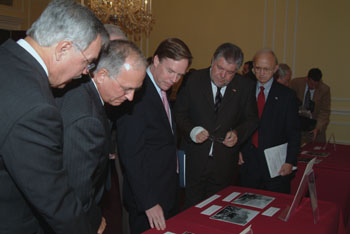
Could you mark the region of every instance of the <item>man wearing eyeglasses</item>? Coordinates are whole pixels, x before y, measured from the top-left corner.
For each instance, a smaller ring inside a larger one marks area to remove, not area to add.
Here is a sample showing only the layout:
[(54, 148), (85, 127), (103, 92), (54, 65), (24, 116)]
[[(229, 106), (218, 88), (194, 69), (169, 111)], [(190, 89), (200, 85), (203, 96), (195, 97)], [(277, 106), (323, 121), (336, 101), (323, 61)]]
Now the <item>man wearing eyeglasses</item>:
[(243, 61), (243, 54), (240, 48), (230, 43), (224, 43), (217, 48), (212, 58), (211, 67), (192, 72), (186, 84), (178, 94), (175, 105), (175, 112), (176, 122), (183, 133), (183, 142), (186, 155), (186, 172), (185, 207), (191, 206), (212, 195), (222, 189), (232, 184), (238, 175), (238, 146), (242, 143), (250, 136), (257, 126), (257, 110), (254, 96), (255, 92), (253, 80), (242, 78), (237, 72)]
[[(110, 142), (111, 134), (111, 127), (109, 123), (104, 105), (107, 103), (114, 106), (118, 106), (127, 100), (132, 102), (135, 90), (141, 87), (145, 75), (146, 65), (146, 61), (142, 53), (132, 41), (118, 40), (110, 41), (109, 49), (102, 51), (95, 71), (91, 71), (92, 78), (85, 76), (68, 84), (62, 93), (57, 93), (56, 101), (61, 113), (63, 121), (64, 131), (63, 163), (67, 170), (69, 183), (72, 187), (84, 205), (88, 205), (91, 194), (94, 197), (96, 204), (100, 204), (102, 196), (104, 191), (108, 169), (109, 155), (111, 148)], [(94, 215), (101, 217), (101, 210)]]
[[(98, 57), (101, 48), (108, 40), (107, 34), (101, 22), (87, 9), (74, 1), (62, 0), (55, 0), (50, 2), (41, 15), (28, 30), (26, 38), (17, 42), (9, 40), (0, 46), (0, 117), (1, 121), (0, 134), (0, 233), (16, 234), (39, 233), (55, 233), (59, 234), (76, 233), (91, 233), (96, 234), (102, 220), (88, 216), (95, 213), (96, 207), (93, 200), (89, 206), (82, 206), (81, 202), (69, 185), (67, 175), (62, 163), (63, 147), (63, 123), (51, 91), (51, 87), (63, 87), (75, 77), (87, 72), (86, 67), (89, 62)], [(79, 99), (73, 101), (79, 102)]]
[(122, 116), (117, 120), (117, 140), (120, 158), (124, 169), (124, 197), (125, 205), (129, 213), (130, 228), (132, 234), (139, 234), (150, 228), (155, 228), (163, 231), (166, 227), (165, 220), (174, 215), (177, 210), (176, 194), (178, 181), (177, 172), (176, 130), (166, 91), (184, 75), (191, 62), (192, 56), (186, 44), (178, 38), (170, 38), (161, 42), (154, 54), (152, 63), (147, 69), (147, 74), (142, 87), (135, 96), (134, 103), (123, 103), (121, 111)]
[[(253, 60), (254, 65), (253, 69), (257, 78), (256, 91), (255, 91), (260, 121), (258, 128), (242, 149), (242, 156), (239, 161), (241, 172), (241, 185), (245, 187), (249, 187), (277, 192), (290, 193), (290, 183), (292, 176), (292, 168), (296, 163), (296, 159), (299, 151), (300, 143), (300, 137), (297, 100), (295, 92), (273, 79), (273, 75), (278, 69), (278, 63), (277, 58), (272, 50), (268, 49), (264, 49), (257, 52)], [(286, 160), (279, 170), (279, 176), (272, 178), (268, 169), (264, 151), (269, 148), (287, 143), (288, 142)]]

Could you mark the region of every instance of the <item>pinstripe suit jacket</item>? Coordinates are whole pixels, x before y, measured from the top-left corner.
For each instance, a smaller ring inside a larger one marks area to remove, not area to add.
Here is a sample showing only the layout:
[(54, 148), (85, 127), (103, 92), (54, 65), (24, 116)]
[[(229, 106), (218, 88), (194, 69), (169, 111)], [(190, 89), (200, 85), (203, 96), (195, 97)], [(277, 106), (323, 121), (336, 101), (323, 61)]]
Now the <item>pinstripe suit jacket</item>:
[(107, 171), (107, 167), (109, 159), (110, 141), (110, 128), (104, 107), (95, 86), (90, 77), (85, 76), (82, 78), (74, 81), (65, 88), (62, 93), (56, 95), (56, 101), (62, 116), (64, 128), (64, 137), (63, 158), (64, 166), (67, 170), (68, 174), (69, 183), (74, 189), (84, 205), (87, 205), (92, 195), (98, 205), (100, 201), (103, 193), (106, 180)]
[(12, 40), (8, 40), (0, 48), (0, 151), (0, 233), (14, 234), (43, 233), (48, 224), (55, 233), (95, 233), (100, 222), (96, 223), (95, 229), (91, 230), (90, 221), (86, 219), (81, 204), (72, 189), (68, 187), (66, 173), (62, 167), (62, 120), (51, 92), (47, 75), (39, 63), (25, 50)]

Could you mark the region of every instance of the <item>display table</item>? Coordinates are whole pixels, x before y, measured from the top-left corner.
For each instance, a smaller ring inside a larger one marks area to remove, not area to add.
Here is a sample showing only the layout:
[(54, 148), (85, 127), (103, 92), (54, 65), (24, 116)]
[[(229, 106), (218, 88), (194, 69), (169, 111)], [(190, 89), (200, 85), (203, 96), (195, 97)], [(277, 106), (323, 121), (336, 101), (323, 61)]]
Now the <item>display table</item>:
[[(302, 148), (299, 158), (311, 158), (316, 156), (310, 156), (304, 152), (306, 151), (310, 152), (329, 153), (328, 157), (317, 157), (322, 160), (322, 161), (314, 165), (314, 170), (315, 174), (317, 195), (320, 200), (329, 201), (336, 203), (341, 208), (347, 233), (350, 233), (350, 146), (346, 145), (336, 145), (334, 150), (334, 144), (329, 144), (326, 149), (322, 149), (323, 144), (308, 144)], [(296, 192), (306, 166), (306, 163), (302, 162), (298, 162), (298, 168), (295, 177), (292, 181), (291, 189), (293, 194), (297, 193)]]
[[(235, 187), (231, 186), (217, 193), (220, 197), (201, 208), (192, 207), (172, 218), (166, 221), (167, 227), (165, 231), (157, 231), (155, 228), (144, 233), (150, 234), (155, 233), (174, 233), (181, 234), (187, 232), (198, 234), (209, 234), (240, 233), (244, 230), (251, 224), (254, 233), (267, 233), (271, 234), (276, 233), (293, 234), (297, 233), (302, 234), (316, 233), (321, 234), (343, 234), (345, 233), (342, 215), (341, 211), (338, 206), (331, 202), (319, 201), (319, 209), (320, 219), (318, 224), (314, 224), (311, 206), (308, 198), (304, 198), (301, 204), (296, 211), (286, 223), (278, 218), (278, 216), (284, 208), (292, 203), (293, 196), (289, 195), (240, 187)], [(245, 226), (212, 219), (210, 217), (228, 205), (231, 205), (257, 211), (260, 213)], [(262, 209), (239, 205), (222, 200), (234, 192), (240, 192), (239, 196), (246, 192), (270, 196), (276, 198), (268, 205)], [(219, 210), (208, 216), (200, 213), (213, 205), (222, 206)], [(263, 216), (262, 213), (271, 207), (281, 208), (278, 212), (271, 217)]]

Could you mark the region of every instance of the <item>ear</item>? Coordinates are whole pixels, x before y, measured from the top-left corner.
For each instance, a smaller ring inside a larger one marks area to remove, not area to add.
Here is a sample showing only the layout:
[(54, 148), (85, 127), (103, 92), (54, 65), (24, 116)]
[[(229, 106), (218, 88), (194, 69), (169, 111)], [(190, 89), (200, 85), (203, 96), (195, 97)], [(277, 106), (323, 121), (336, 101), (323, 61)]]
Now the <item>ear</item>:
[(153, 59), (153, 64), (156, 68), (160, 62), (158, 55), (155, 55)]
[(276, 65), (274, 71), (275, 74), (276, 72), (279, 68), (279, 65)]
[(63, 40), (59, 42), (58, 43), (55, 48), (55, 51), (56, 61), (58, 61), (62, 60), (64, 56), (68, 53), (70, 49), (72, 49), (73, 46), (71, 41)]
[(102, 68), (95, 74), (94, 79), (97, 84), (102, 84), (105, 80), (106, 79), (110, 78), (109, 77), (109, 72), (104, 68)]

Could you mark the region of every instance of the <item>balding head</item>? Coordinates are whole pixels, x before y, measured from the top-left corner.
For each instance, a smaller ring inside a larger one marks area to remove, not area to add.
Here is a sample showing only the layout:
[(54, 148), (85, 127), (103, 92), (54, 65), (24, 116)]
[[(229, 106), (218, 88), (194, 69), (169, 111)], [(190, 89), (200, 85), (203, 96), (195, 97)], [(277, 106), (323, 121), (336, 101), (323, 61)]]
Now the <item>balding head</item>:
[(273, 76), (273, 74), (277, 71), (278, 67), (278, 61), (276, 56), (274, 52), (270, 49), (262, 49), (256, 53), (253, 59), (254, 67), (254, 72), (257, 78), (260, 82), (260, 83), (264, 84), (270, 80)]

